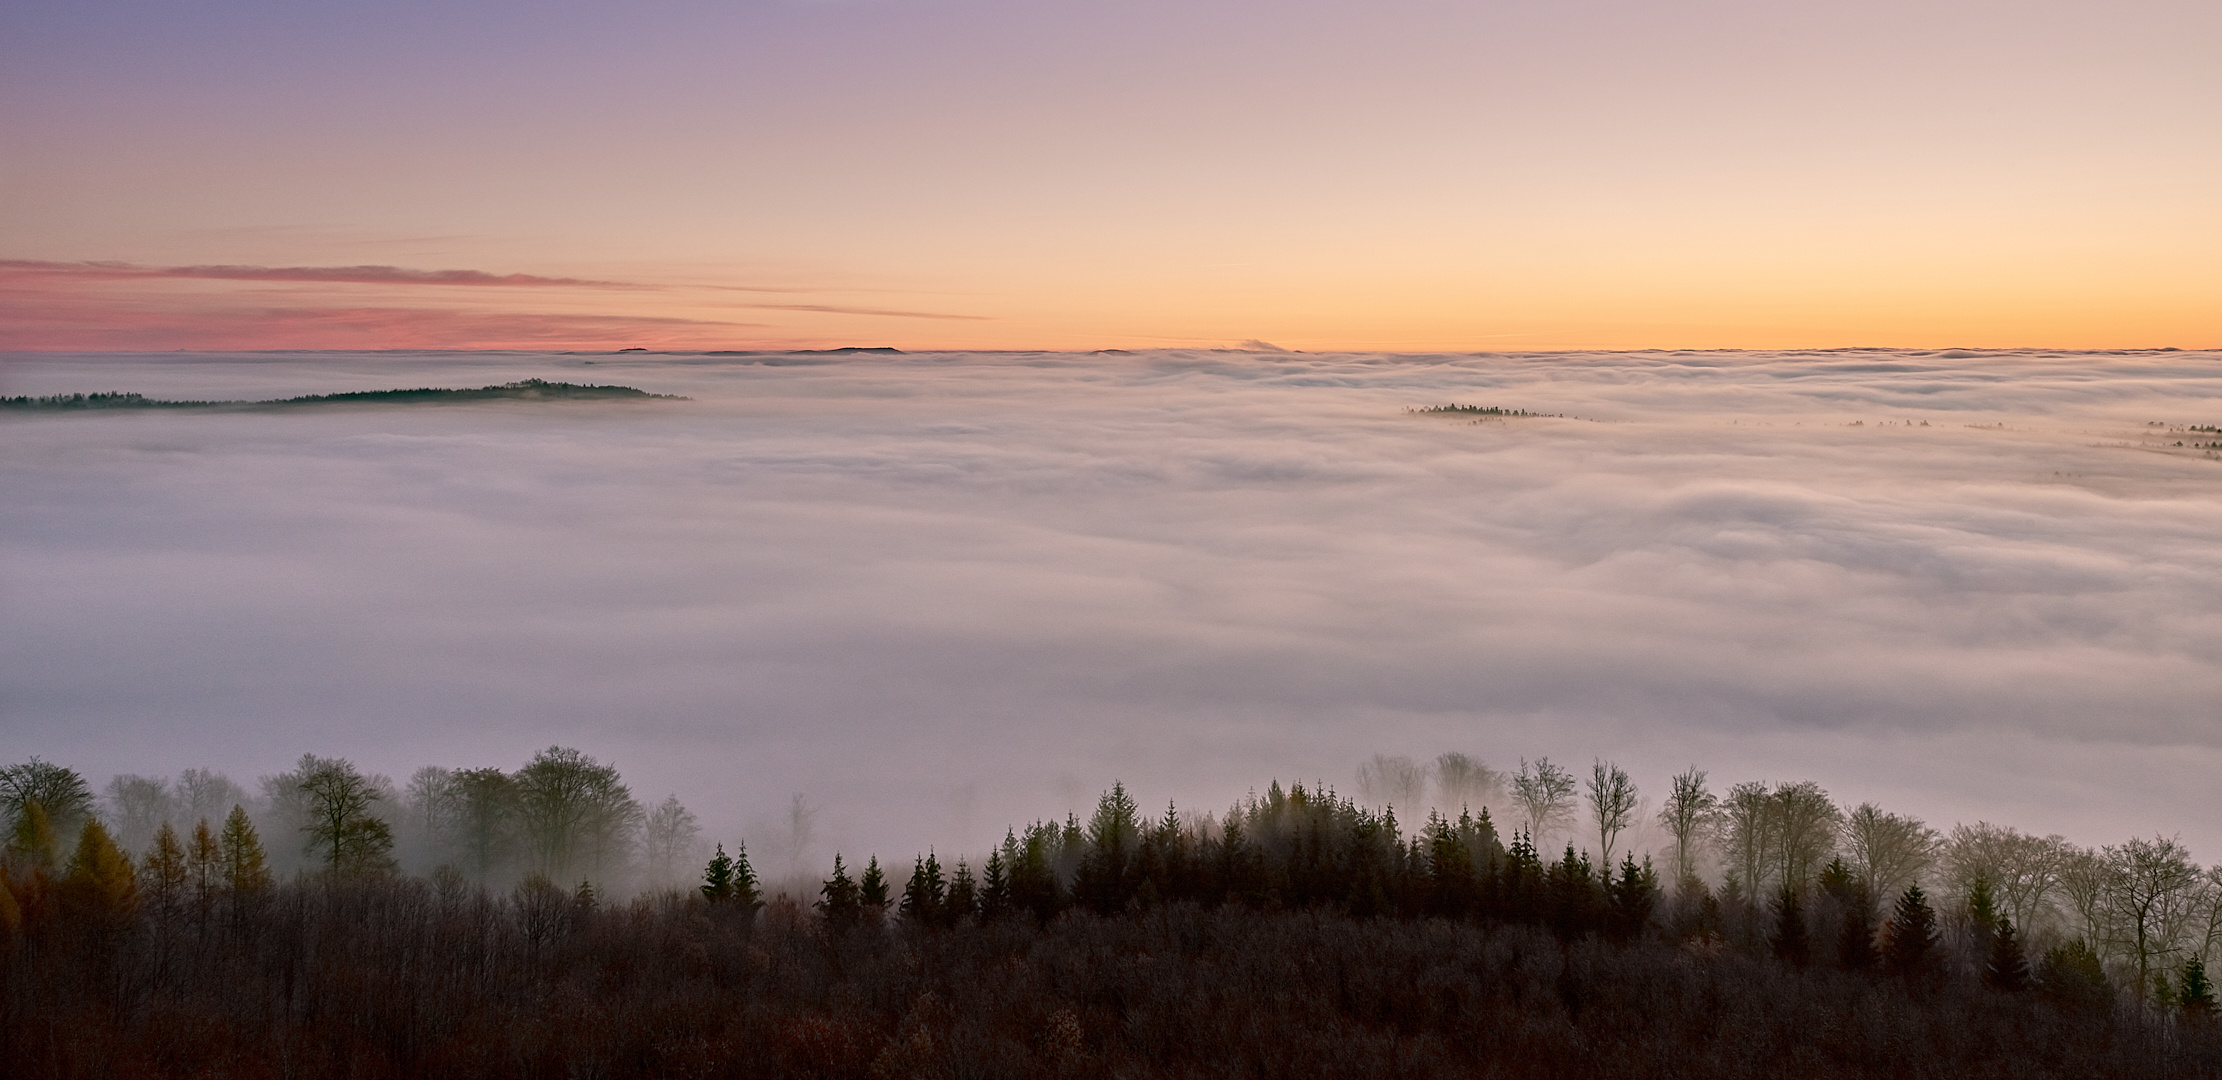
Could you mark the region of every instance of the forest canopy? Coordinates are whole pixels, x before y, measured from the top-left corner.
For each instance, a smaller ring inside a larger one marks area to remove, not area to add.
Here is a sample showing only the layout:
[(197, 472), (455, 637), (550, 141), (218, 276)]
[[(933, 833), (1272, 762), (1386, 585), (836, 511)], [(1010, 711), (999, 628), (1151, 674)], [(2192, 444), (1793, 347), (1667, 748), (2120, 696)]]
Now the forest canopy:
[[(7, 843), (0, 870), (0, 1037), (69, 1030), (44, 1045), (41, 1073), (94, 1075), (85, 1063), (121, 1055), (153, 1075), (190, 1075), (218, 1055), (268, 1068), (309, 1045), (308, 1074), (423, 1075), (457, 1069), (523, 1077), (599, 1061), (608, 1075), (1185, 1075), (1232, 1052), (1259, 1075), (1562, 1075), (1570, 1069), (1667, 1076), (1661, 1045), (1734, 1074), (2080, 1076), (2222, 1067), (2209, 966), (2222, 939), (2222, 875), (2164, 836), (2088, 848), (1983, 822), (1942, 830), (1866, 803), (1847, 809), (1812, 781), (1714, 785), (1696, 768), (1670, 778), (1654, 821), (1638, 822), (1635, 778), (1606, 760), (1580, 774), (1541, 757), (1502, 772), (1467, 754), (1364, 762), (1352, 796), (1322, 784), (1270, 784), (1218, 813), (1148, 811), (1118, 782), (1090, 810), (1013, 827), (991, 851), (890, 860), (839, 852), (824, 878), (765, 881), (740, 840), (710, 842), (676, 795), (645, 808), (613, 765), (558, 745), (512, 769), (423, 767), (401, 783), (313, 753), (249, 791), (213, 770), (113, 778), (99, 797), (76, 771), (38, 759), (0, 768)], [(566, 987), (602, 987), (560, 1033), (518, 1023), (566, 998)], [(1195, 1016), (1247, 1018), (1234, 1027), (1196, 1026)], [(217, 1043), (181, 1051), (187, 1029)]]

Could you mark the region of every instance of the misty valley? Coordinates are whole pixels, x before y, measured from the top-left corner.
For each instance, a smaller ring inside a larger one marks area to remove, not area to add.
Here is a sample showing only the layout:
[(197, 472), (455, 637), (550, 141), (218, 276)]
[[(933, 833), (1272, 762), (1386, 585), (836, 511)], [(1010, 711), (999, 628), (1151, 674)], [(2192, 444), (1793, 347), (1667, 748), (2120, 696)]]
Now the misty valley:
[(2212, 353), (1880, 350), (1409, 355), (1176, 349), (1126, 352), (108, 353), (16, 363), (0, 413), (0, 643), (0, 1050), (14, 1075), (85, 1077), (957, 1077), (2194, 1076), (2222, 1073), (2210, 971), (2222, 940), (2222, 753), (2212, 716), (2222, 692), (2221, 356)]

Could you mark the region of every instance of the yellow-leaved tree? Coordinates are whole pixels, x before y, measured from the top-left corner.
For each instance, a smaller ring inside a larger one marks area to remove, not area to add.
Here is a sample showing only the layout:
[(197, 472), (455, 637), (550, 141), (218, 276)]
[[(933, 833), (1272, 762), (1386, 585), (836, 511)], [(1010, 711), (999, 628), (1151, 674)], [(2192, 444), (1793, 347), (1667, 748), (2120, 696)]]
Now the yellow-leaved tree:
[(87, 821), (80, 833), (78, 844), (69, 862), (63, 882), (65, 899), (82, 916), (105, 920), (126, 916), (136, 909), (139, 900), (136, 876), (130, 861), (116, 845), (105, 827), (96, 819)]

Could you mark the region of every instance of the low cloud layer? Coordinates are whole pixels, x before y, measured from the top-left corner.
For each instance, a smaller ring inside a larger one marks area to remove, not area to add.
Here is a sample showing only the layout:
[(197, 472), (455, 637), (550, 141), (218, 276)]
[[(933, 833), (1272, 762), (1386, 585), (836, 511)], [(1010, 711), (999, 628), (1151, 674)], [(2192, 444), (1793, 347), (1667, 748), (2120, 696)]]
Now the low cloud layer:
[[(798, 793), (820, 807), (819, 846), (894, 855), (984, 846), (1009, 822), (1083, 803), (1118, 776), (1148, 802), (1215, 808), (1274, 775), (1342, 785), (1367, 755), (1618, 758), (1652, 795), (1691, 762), (1721, 780), (1815, 778), (1836, 795), (1949, 822), (1985, 818), (2092, 843), (2179, 829), (2205, 859), (2222, 856), (2222, 628), (2222, 463), (2170, 425), (2222, 425), (2222, 357), (2206, 353), (2062, 354), (1855, 351), (1419, 357), (1239, 353), (953, 354), (829, 358), (298, 355), (48, 357), (14, 363), (0, 393), (133, 390), (165, 397), (246, 398), (537, 377), (629, 384), (691, 402), (321, 412), (313, 416), (98, 416), (13, 419), (0, 487), (0, 757), (61, 759), (96, 776), (216, 764), (245, 779), (315, 750), (399, 775), (422, 763), (513, 765), (553, 741), (614, 760), (651, 800), (676, 791), (722, 836), (772, 829)], [(1405, 411), (1449, 401), (1566, 416), (1483, 421)]]

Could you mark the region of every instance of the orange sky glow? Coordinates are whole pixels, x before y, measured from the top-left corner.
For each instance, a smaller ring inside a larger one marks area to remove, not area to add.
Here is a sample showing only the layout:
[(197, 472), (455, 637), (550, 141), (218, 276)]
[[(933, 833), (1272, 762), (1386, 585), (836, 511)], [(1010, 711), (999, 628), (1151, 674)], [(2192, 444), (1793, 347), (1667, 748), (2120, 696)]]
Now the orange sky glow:
[(2222, 339), (2222, 80), (2198, 43), (2222, 39), (2222, 7), (2172, 2), (1633, 3), (1141, 3), (1116, 10), (940, 0), (809, 0), (637, 10), (587, 2), (552, 17), (506, 2), (453, 11), (231, 0), (204, 20), (142, 2), (39, 14), (0, 44), (0, 203), (0, 349), (567, 348), (735, 349), (886, 345), (915, 349), (1088, 349), (1269, 343), (1301, 350), (1904, 347), (2215, 348)]

